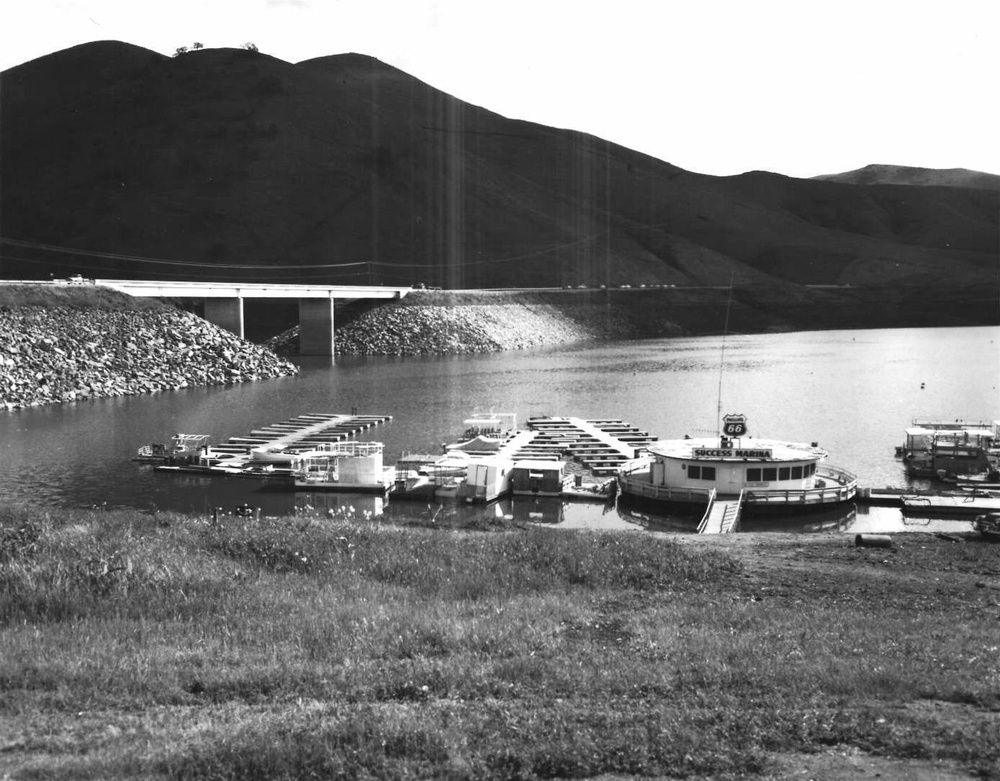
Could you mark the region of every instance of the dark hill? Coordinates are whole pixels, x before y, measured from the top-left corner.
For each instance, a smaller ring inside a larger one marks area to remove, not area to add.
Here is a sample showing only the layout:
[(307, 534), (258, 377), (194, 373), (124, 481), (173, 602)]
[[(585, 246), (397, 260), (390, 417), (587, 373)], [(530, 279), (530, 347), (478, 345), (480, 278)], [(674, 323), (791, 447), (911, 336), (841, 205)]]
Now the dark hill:
[[(407, 283), (420, 281), (450, 287), (630, 284), (725, 285), (731, 279), (804, 301), (803, 284), (969, 289), (996, 300), (1000, 191), (970, 187), (900, 186), (796, 179), (759, 172), (724, 178), (699, 175), (586, 134), (515, 121), (456, 99), (371, 57), (351, 53), (292, 64), (245, 50), (209, 49), (170, 58), (120, 43), (88, 43), (0, 73), (0, 225), (3, 278), (67, 275)], [(66, 253), (52, 247), (69, 247), (94, 254)]]
[(857, 184), (866, 184), (931, 185), (936, 186), (969, 187), (1000, 190), (1000, 176), (966, 169), (932, 169), (916, 167), (872, 164), (856, 170), (842, 173), (817, 176), (816, 180), (834, 181)]

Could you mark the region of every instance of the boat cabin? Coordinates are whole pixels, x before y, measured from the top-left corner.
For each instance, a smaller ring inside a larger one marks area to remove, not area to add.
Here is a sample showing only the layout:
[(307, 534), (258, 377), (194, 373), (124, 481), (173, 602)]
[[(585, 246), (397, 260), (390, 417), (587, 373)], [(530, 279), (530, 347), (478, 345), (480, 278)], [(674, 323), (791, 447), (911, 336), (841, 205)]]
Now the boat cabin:
[(818, 446), (758, 439), (721, 437), (696, 439), (664, 440), (651, 444), (648, 448), (652, 456), (650, 480), (653, 485), (679, 489), (714, 490), (723, 495), (737, 495), (746, 489), (787, 490), (807, 490), (815, 488), (817, 465), (827, 454)]
[(383, 466), (383, 442), (371, 442), (343, 441), (335, 443), (324, 443), (304, 457), (293, 461), (294, 480), (296, 487), (328, 490), (385, 491), (391, 481), (393, 470)]

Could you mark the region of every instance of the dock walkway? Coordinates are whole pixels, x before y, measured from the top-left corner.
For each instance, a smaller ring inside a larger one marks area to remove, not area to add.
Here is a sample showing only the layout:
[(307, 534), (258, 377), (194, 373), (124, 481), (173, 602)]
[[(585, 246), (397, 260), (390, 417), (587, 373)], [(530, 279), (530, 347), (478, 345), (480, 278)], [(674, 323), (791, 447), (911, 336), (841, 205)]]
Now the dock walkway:
[(713, 495), (711, 499), (698, 529), (698, 534), (724, 534), (738, 531), (741, 519), (743, 495), (742, 492), (738, 497)]
[(381, 423), (391, 420), (391, 416), (379, 415), (350, 415), (327, 413), (308, 413), (252, 431), (247, 436), (234, 436), (222, 444), (211, 446), (212, 452), (236, 455), (250, 455), (251, 451), (258, 448), (279, 449), (293, 453), (311, 449), (325, 443), (336, 443)]
[(656, 438), (618, 419), (586, 420), (573, 417), (537, 417), (528, 419), (528, 429), (536, 434), (517, 453), (517, 458), (559, 458), (566, 453), (598, 475), (615, 475), (622, 465), (636, 458), (636, 451)]

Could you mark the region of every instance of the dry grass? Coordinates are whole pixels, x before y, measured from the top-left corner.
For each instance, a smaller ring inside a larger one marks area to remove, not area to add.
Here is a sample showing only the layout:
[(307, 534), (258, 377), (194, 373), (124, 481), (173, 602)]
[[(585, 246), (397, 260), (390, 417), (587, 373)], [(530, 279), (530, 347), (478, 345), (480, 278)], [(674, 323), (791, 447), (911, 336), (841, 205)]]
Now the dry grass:
[(0, 310), (31, 306), (51, 308), (131, 310), (162, 309), (166, 306), (158, 299), (137, 298), (123, 294), (109, 288), (93, 285), (69, 285), (65, 286), (42, 284), (1, 284), (0, 289)]
[[(767, 551), (693, 545), (642, 534), (589, 534), (537, 528), (494, 531), (438, 530), (293, 519), (212, 522), (189, 516), (74, 512), (56, 517), (36, 510), (0, 509), (0, 736), (0, 772), (19, 778), (582, 778), (602, 775), (734, 778), (767, 775), (783, 752), (816, 752), (835, 745), (891, 757), (950, 761), (987, 775), (1000, 773), (1000, 732), (995, 583), (998, 547), (927, 540), (889, 553), (832, 547), (805, 567), (761, 566)], [(885, 559), (897, 566), (922, 561), (921, 579), (885, 579)], [(822, 562), (844, 568), (853, 576), (823, 580)]]

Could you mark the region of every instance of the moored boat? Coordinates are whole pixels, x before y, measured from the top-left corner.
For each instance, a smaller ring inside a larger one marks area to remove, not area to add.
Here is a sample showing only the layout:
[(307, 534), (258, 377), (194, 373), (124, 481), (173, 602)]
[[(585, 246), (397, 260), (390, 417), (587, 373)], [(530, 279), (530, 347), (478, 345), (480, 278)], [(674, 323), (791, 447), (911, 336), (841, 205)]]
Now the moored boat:
[(993, 512), (980, 515), (975, 518), (975, 527), (982, 537), (987, 540), (993, 542), (1000, 542), (1000, 512)]
[(170, 444), (158, 443), (150, 443), (140, 446), (134, 460), (141, 462), (165, 464), (192, 461), (197, 460), (202, 451), (210, 445), (211, 435), (203, 434), (188, 434), (178, 433), (171, 437)]
[(958, 420), (950, 422), (942, 421), (915, 421), (910, 428), (906, 428), (904, 445), (896, 448), (897, 455), (902, 456), (909, 476), (935, 478), (950, 482), (966, 479), (975, 479), (996, 471), (1000, 465), (1000, 452), (997, 448), (997, 443), (1000, 438), (1000, 421), (978, 422)]
[(292, 467), (295, 489), (385, 493), (392, 481), (395, 469), (383, 465), (383, 442), (342, 441), (318, 447), (308, 455), (294, 461)]
[(824, 464), (827, 453), (815, 443), (808, 444), (748, 437), (745, 416), (732, 415), (725, 418), (723, 433), (715, 437), (662, 440), (647, 445), (648, 454), (625, 467), (619, 477), (620, 490), (623, 496), (668, 504), (710, 505), (720, 498), (737, 503), (746, 511), (824, 508), (850, 501), (856, 496), (858, 478), (846, 470)]

